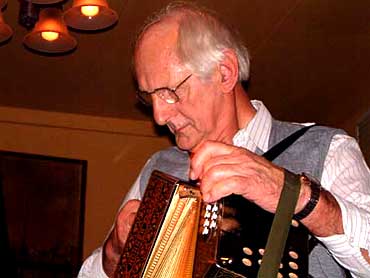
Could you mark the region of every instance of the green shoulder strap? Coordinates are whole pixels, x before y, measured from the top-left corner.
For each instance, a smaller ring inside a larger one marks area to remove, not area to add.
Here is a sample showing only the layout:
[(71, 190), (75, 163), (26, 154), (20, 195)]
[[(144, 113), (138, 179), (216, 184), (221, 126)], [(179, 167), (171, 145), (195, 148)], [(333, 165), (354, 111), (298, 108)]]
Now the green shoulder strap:
[[(299, 195), (300, 191), (300, 181), (298, 176), (286, 170), (285, 169), (284, 178), (284, 183), (274, 218), (265, 249), (265, 251), (257, 277), (260, 278), (268, 278), (277, 277), (279, 267), (284, 250), (291, 222)], [(316, 125), (310, 125), (302, 128), (292, 134), (274, 146), (263, 155), (268, 160), (272, 161), (291, 145), (309, 129)]]

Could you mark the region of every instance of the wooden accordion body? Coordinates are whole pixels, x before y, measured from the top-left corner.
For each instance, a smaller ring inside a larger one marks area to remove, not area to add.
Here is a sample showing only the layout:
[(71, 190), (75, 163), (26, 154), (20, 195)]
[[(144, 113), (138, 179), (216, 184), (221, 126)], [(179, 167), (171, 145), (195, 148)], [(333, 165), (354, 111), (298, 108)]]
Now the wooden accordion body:
[[(257, 276), (273, 218), (273, 214), (266, 212), (240, 196), (234, 195), (226, 197), (215, 203), (209, 204), (202, 202), (201, 195), (198, 188), (189, 183), (155, 170), (151, 176), (131, 231), (126, 242), (115, 276), (117, 278), (187, 278), (196, 277), (253, 278)], [(292, 222), (278, 276), (291, 278), (308, 277), (308, 234), (306, 229), (297, 222)]]

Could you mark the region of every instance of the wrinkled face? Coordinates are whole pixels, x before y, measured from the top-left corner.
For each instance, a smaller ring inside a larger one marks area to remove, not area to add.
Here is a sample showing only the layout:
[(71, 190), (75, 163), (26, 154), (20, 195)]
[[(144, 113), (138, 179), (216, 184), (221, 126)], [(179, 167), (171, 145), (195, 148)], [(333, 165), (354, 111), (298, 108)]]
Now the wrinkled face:
[(179, 97), (179, 101), (173, 104), (169, 104), (155, 94), (152, 95), (154, 119), (158, 125), (167, 125), (176, 138), (176, 142), (179, 148), (186, 150), (191, 150), (203, 141), (208, 140), (215, 140), (220, 141), (224, 135), (225, 127), (227, 122), (224, 111), (225, 107), (224, 96), (220, 91), (218, 87), (220, 78), (216, 74), (205, 81), (200, 79), (186, 68), (177, 57), (175, 53), (175, 49), (177, 36), (177, 25), (173, 23), (162, 23), (151, 26), (141, 39), (135, 53), (135, 68), (139, 89), (150, 92), (158, 88), (163, 87), (173, 88), (191, 74), (193, 75), (175, 92)]

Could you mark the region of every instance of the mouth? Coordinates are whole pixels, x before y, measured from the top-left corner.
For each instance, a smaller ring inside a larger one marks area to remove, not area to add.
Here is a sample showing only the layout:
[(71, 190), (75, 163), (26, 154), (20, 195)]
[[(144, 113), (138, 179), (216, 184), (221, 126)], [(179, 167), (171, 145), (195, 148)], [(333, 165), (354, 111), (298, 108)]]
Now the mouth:
[(187, 126), (187, 125), (182, 126), (178, 127), (172, 123), (168, 123), (167, 125), (170, 130), (173, 134), (178, 134), (182, 132)]

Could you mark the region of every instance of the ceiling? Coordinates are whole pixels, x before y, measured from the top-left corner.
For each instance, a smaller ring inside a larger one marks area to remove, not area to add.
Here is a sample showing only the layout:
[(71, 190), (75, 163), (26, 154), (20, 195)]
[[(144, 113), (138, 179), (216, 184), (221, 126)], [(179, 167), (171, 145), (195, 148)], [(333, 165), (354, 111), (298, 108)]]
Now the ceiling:
[[(224, 19), (239, 30), (251, 54), (252, 60), (252, 76), (248, 92), (251, 97), (263, 100), (277, 119), (298, 121), (316, 121), (320, 123), (346, 128), (350, 133), (354, 133), (353, 127), (370, 108), (370, 2), (366, 0), (347, 1), (327, 0), (227, 0), (205, 0), (196, 2), (218, 11)], [(10, 42), (0, 47), (0, 105), (52, 111), (141, 120), (150, 119), (149, 113), (144, 113), (136, 101), (131, 70), (131, 44), (137, 30), (147, 16), (170, 1), (162, 0), (108, 0), (111, 7), (117, 11), (120, 17), (118, 24), (110, 30), (93, 34), (72, 32), (78, 41), (78, 49), (67, 55), (50, 57), (36, 54), (25, 49), (22, 44), (22, 40), (27, 30), (17, 24), (19, 1), (10, 0), (4, 14), (5, 21), (14, 28), (15, 33)], [(64, 3), (64, 10), (71, 6), (71, 0)]]

